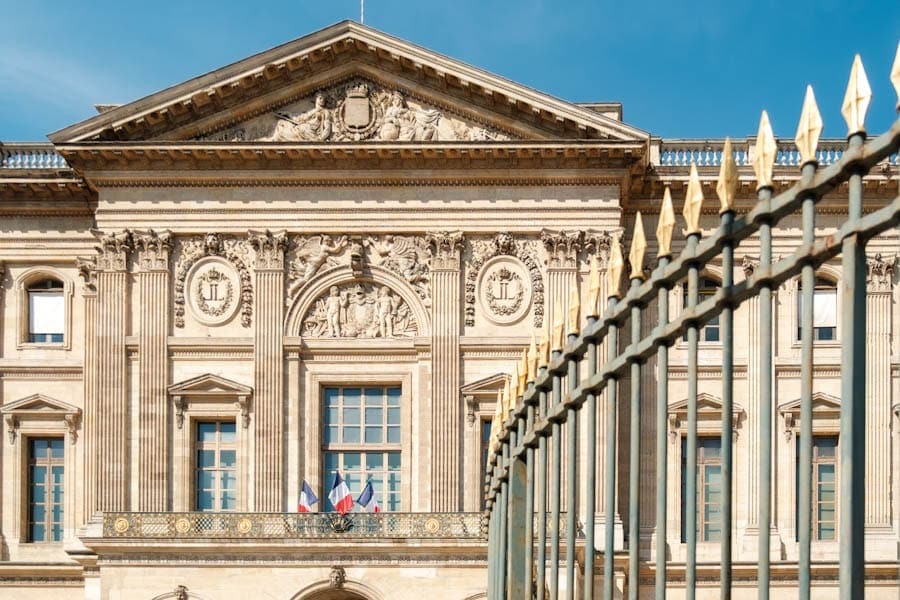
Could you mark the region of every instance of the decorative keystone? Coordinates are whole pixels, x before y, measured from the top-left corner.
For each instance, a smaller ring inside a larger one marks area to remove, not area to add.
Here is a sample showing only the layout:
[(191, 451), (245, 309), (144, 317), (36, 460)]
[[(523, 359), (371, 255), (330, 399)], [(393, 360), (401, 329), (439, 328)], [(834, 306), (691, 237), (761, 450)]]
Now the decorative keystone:
[(900, 43), (898, 44), (897, 52), (893, 64), (890, 76), (890, 80), (898, 97), (897, 111), (900, 111)]
[(722, 160), (716, 189), (720, 202), (720, 214), (734, 210), (734, 204), (739, 183), (739, 177), (730, 139), (726, 137), (722, 154)]
[(816, 161), (816, 149), (823, 127), (823, 122), (815, 98), (812, 86), (808, 84), (795, 139), (795, 143), (801, 155), (802, 164)]
[(568, 314), (567, 333), (573, 335), (578, 335), (580, 328), (580, 295), (577, 283), (575, 283), (571, 288), (568, 309)]
[(841, 112), (848, 126), (848, 137), (858, 133), (865, 133), (865, 118), (872, 96), (871, 89), (859, 53), (854, 59), (847, 88), (843, 102)]
[(643, 263), (647, 245), (642, 219), (640, 211), (636, 212), (635, 226), (632, 241), (631, 249), (629, 255), (629, 260), (631, 264), (631, 270), (630, 279), (643, 279)]
[(687, 228), (685, 233), (688, 235), (701, 233), (699, 224), (702, 205), (704, 198), (701, 184), (695, 163), (691, 163), (691, 167), (689, 179), (685, 197), (685, 202), (683, 210), (683, 215), (686, 222)]
[(535, 381), (538, 367), (538, 354), (536, 341), (534, 333), (532, 331), (531, 341), (528, 352), (528, 372), (527, 377), (528, 381)]
[(662, 258), (671, 255), (671, 244), (675, 223), (675, 218), (670, 189), (666, 186), (662, 203), (659, 220), (656, 232), (659, 249), (658, 254), (658, 258)]
[(753, 161), (753, 167), (757, 180), (757, 190), (764, 187), (771, 187), (773, 184), (773, 169), (777, 151), (777, 146), (767, 113), (764, 109), (761, 116), (756, 142), (755, 153)]
[(600, 310), (599, 303), (601, 288), (601, 280), (599, 259), (595, 254), (591, 259), (589, 279), (589, 287), (587, 311), (587, 316), (599, 316)]
[(618, 297), (620, 293), (621, 280), (624, 267), (624, 262), (618, 237), (612, 241), (608, 266), (607, 271), (608, 297)]

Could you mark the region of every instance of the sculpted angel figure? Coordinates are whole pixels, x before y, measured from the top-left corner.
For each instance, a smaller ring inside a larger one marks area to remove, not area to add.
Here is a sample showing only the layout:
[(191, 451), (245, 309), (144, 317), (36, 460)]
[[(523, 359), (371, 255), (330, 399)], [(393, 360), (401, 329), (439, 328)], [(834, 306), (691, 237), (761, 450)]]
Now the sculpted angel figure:
[(296, 117), (282, 111), (275, 114), (278, 120), (272, 137), (273, 141), (326, 141), (331, 137), (333, 126), (333, 118), (331, 110), (325, 107), (325, 96), (321, 93), (316, 94), (314, 107)]
[(290, 268), (293, 281), (289, 287), (289, 297), (293, 296), (305, 283), (309, 281), (328, 260), (335, 255), (340, 253), (348, 245), (348, 236), (344, 235), (336, 239), (326, 234), (319, 236), (317, 242), (315, 237), (306, 240), (298, 250), (296, 258), (291, 262)]

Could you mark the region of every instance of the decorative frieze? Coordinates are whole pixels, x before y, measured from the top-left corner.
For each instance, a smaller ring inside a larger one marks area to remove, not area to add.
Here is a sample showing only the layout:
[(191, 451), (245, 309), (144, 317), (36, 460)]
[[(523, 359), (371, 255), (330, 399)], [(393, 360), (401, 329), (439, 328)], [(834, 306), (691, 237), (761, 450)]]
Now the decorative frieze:
[(894, 273), (898, 262), (898, 255), (886, 259), (880, 253), (866, 260), (866, 276), (867, 290), (870, 292), (890, 292), (892, 289)]
[(418, 328), (409, 306), (390, 288), (366, 282), (357, 282), (331, 286), (327, 294), (317, 300), (302, 321), (301, 332), (302, 337), (363, 338), (377, 338), (412, 337), (418, 334)]
[[(474, 326), (476, 298), (479, 294), (479, 282), (482, 271), (491, 259), (500, 256), (516, 257), (524, 268), (524, 272), (520, 274), (523, 287), (527, 283), (531, 289), (531, 306), (533, 304), (534, 326), (539, 327), (543, 324), (544, 308), (544, 286), (542, 272), (537, 259), (535, 250), (528, 242), (518, 241), (509, 232), (499, 232), (491, 240), (472, 240), (472, 256), (467, 266), (465, 288), (465, 326)], [(503, 320), (503, 315), (490, 308), (490, 299), (485, 300), (486, 294), (489, 290), (482, 288), (481, 293), (482, 301), (487, 303), (488, 309), (485, 314), (491, 314)], [(506, 310), (498, 303), (499, 312)], [(508, 293), (514, 286), (509, 285), (506, 289)]]

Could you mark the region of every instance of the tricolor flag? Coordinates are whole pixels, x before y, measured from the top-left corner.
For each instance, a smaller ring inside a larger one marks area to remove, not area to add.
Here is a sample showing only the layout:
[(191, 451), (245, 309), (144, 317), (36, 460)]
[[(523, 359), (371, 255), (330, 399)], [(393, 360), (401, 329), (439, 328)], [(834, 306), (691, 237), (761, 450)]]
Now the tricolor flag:
[(362, 491), (357, 499), (357, 504), (364, 508), (364, 512), (375, 513), (382, 512), (375, 496), (374, 490), (370, 481), (367, 482)]
[(334, 481), (331, 490), (327, 496), (337, 512), (344, 514), (350, 511), (353, 506), (353, 500), (348, 487), (338, 471), (336, 472)]
[(299, 499), (298, 512), (303, 513), (307, 513), (312, 512), (312, 505), (317, 503), (318, 499), (309, 485), (304, 479), (303, 484)]

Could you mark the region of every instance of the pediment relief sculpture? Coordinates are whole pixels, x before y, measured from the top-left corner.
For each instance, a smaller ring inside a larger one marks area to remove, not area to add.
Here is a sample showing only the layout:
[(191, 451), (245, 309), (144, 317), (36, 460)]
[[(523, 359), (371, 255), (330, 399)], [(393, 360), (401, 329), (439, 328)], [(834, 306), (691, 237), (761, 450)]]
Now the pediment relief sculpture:
[(405, 141), (449, 141), (453, 140), (476, 141), (509, 140), (508, 134), (479, 125), (447, 111), (434, 107), (398, 90), (388, 88), (360, 78), (355, 78), (347, 82), (319, 92), (309, 97), (222, 131), (200, 138), (205, 141), (322, 142), (355, 142), (367, 140), (392, 142)]
[(379, 266), (393, 273), (410, 284), (426, 306), (430, 306), (430, 255), (427, 241), (423, 237), (386, 234), (353, 239), (345, 235), (318, 234), (293, 238), (291, 256), (289, 263), (287, 304), (291, 305), (307, 283), (320, 273), (336, 267), (349, 266), (357, 276), (364, 271), (367, 265)]
[(412, 337), (418, 334), (417, 325), (409, 307), (403, 299), (388, 287), (367, 282), (351, 282), (346, 284), (331, 286), (323, 296), (317, 299), (302, 320), (301, 333), (302, 337), (319, 338), (385, 338)]

